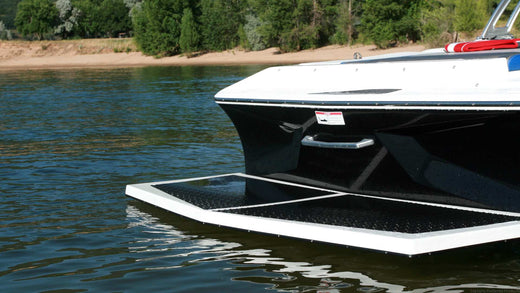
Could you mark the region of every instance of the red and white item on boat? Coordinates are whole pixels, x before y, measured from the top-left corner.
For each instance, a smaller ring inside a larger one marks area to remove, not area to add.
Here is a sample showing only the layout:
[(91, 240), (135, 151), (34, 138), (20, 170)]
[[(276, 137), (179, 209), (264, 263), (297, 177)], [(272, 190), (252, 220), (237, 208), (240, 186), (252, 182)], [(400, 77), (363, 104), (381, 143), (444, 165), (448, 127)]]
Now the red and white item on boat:
[(519, 48), (520, 39), (505, 39), (501, 40), (480, 40), (468, 42), (452, 43), (445, 46), (445, 50), (449, 53), (462, 52), (469, 52), (489, 50), (502, 49), (510, 49)]

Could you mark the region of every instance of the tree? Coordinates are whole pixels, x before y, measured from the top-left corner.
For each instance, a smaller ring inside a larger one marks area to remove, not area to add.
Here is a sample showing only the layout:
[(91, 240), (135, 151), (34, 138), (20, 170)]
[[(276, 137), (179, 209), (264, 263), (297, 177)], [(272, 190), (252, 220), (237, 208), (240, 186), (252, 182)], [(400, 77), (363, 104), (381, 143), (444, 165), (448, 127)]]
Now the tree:
[(141, 9), (134, 9), (133, 18), (135, 40), (139, 48), (146, 54), (160, 56), (169, 56), (179, 53), (180, 49), (179, 43), (180, 31), (180, 24), (184, 7), (188, 7), (188, 3), (185, 4), (183, 0), (150, 0), (143, 2)]
[(15, 25), (20, 33), (25, 36), (36, 35), (37, 39), (41, 40), (45, 34), (51, 32), (54, 27), (58, 24), (58, 11), (52, 0), (22, 0), (18, 5), (18, 9), (15, 20)]
[(359, 14), (362, 10), (362, 1), (346, 0), (339, 0), (337, 4), (337, 13), (334, 19), (334, 25), (335, 29), (333, 37), (334, 42), (340, 44), (346, 44), (350, 45), (352, 44), (357, 33), (355, 26), (355, 23), (359, 21)]
[(73, 0), (72, 5), (77, 8), (80, 12), (77, 22), (76, 31), (78, 35), (84, 38), (91, 38), (100, 36), (99, 29), (100, 31), (100, 12), (101, 0)]
[(129, 10), (123, 1), (124, 0), (104, 0), (100, 7), (99, 15), (101, 16), (99, 20), (99, 33), (104, 37), (117, 37), (119, 33), (125, 33), (130, 31), (132, 27), (131, 20), (129, 14)]
[(203, 40), (203, 44), (206, 49), (213, 50), (224, 50), (232, 48), (239, 44), (239, 37), (238, 32), (240, 25), (244, 23), (244, 18), (242, 14), (245, 1), (235, 0), (201, 0), (201, 33)]
[(132, 28), (132, 22), (129, 14), (130, 8), (129, 9), (123, 0), (72, 0), (73, 5), (81, 12), (79, 15), (77, 22), (77, 32), (80, 36), (85, 38), (100, 37), (115, 37), (120, 33), (128, 33)]
[(246, 36), (248, 45), (250, 50), (257, 51), (262, 50), (266, 48), (266, 45), (263, 36), (259, 32), (259, 28), (263, 25), (259, 17), (253, 14), (248, 14), (245, 18), (245, 25), (243, 26), (244, 32)]
[(267, 46), (280, 46), (283, 34), (288, 34), (294, 27), (293, 15), (294, 9), (294, 5), (293, 0), (250, 0), (250, 5), (253, 10), (259, 17), (262, 24), (258, 29), (258, 31), (265, 41)]
[(378, 47), (383, 48), (388, 47), (402, 41), (410, 40), (415, 41), (420, 38), (420, 11), (423, 0), (408, 0), (404, 1), (398, 0), (366, 0), (361, 20), (363, 30), (367, 35)]
[(12, 36), (10, 30), (7, 30), (3, 22), (1, 20), (0, 23), (0, 40), (8, 40), (12, 39)]
[(134, 8), (139, 9), (141, 8), (143, 0), (124, 0), (125, 5), (126, 5), (129, 10), (129, 16), (132, 16), (133, 10)]
[(17, 9), (17, 7), (18, 3), (22, 0), (0, 0), (0, 21), (2, 21), (5, 26), (6, 29), (11, 29), (15, 27), (14, 20), (16, 15)]
[(455, 30), (460, 31), (464, 31), (469, 32), (474, 31), (478, 29), (482, 29), (485, 24), (486, 9), (487, 3), (484, 3), (484, 1), (468, 0), (455, 0)]
[(290, 51), (299, 50), (318, 47), (321, 14), (320, 7), (317, 0), (297, 0), (296, 10), (294, 9), (292, 18), (294, 22), (292, 29), (283, 33), (280, 43), (280, 48), (284, 51)]
[(197, 25), (194, 18), (191, 8), (184, 8), (183, 15), (181, 21), (181, 32), (179, 41), (182, 52), (186, 53), (188, 57), (191, 57), (193, 52), (197, 49), (199, 42), (199, 34), (197, 30)]
[(65, 38), (72, 33), (75, 27), (78, 23), (78, 21), (81, 11), (78, 9), (72, 6), (70, 0), (57, 0), (55, 4), (58, 10), (59, 14), (60, 23), (54, 30), (55, 34), (61, 34), (63, 38)]
[(455, 7), (454, 0), (436, 0), (427, 2), (425, 6), (422, 10), (421, 18), (422, 40), (431, 47), (441, 47), (448, 43), (455, 42), (456, 38), (453, 33), (454, 31), (454, 13)]
[(262, 37), (267, 46), (279, 46), (282, 51), (290, 51), (317, 47), (326, 44), (328, 44), (335, 32), (335, 20), (337, 16), (337, 5), (338, 0), (249, 0), (251, 10), (253, 15), (258, 16), (261, 24), (257, 31)]
[(318, 46), (326, 45), (331, 43), (336, 32), (337, 26), (337, 22), (336, 20), (339, 16), (338, 10), (341, 2), (345, 0), (319, 0), (317, 1), (319, 8), (318, 13), (319, 11), (319, 29), (318, 36), (319, 34)]

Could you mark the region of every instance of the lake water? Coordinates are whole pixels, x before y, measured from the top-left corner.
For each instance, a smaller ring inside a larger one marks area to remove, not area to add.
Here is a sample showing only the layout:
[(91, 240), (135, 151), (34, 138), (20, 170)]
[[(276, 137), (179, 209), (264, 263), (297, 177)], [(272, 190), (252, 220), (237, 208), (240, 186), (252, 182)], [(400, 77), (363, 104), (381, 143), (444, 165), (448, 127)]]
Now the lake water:
[(126, 197), (124, 191), (126, 184), (202, 176), (244, 171), (240, 141), (230, 121), (211, 98), (218, 90), (262, 69), (256, 66), (238, 67), (159, 67), (114, 69), (11, 71), (0, 73), (0, 292), (360, 292), (505, 292), (520, 291), (520, 242), (516, 241), (481, 246), (411, 258), (357, 249), (250, 233), (198, 223)]

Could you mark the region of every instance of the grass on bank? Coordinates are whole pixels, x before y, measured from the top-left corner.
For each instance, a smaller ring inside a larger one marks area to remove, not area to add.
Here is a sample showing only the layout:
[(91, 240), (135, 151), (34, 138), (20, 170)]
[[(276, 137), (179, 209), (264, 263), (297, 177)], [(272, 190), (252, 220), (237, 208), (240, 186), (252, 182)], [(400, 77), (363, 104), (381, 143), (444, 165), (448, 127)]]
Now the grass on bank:
[(42, 55), (50, 55), (67, 53), (80, 54), (118, 53), (126, 52), (126, 53), (139, 51), (132, 38), (105, 38), (101, 39), (84, 39), (62, 40), (47, 41), (49, 40), (36, 41), (13, 40), (1, 42), (13, 47), (26, 48), (32, 48), (40, 51)]

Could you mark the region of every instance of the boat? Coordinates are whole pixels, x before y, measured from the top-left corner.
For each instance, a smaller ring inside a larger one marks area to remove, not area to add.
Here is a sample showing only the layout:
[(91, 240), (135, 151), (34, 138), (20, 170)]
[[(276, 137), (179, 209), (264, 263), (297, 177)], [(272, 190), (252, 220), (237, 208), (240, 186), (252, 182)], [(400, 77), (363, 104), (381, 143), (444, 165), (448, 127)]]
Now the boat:
[[(215, 95), (215, 100), (231, 119), (241, 139), (245, 161), (245, 174), (230, 174), (128, 186), (126, 194), (196, 220), (240, 229), (412, 255), (520, 237), (520, 56), (519, 41), (510, 34), (520, 9), (520, 1), (514, 8), (505, 26), (498, 26), (511, 1), (504, 0), (498, 6), (478, 40), (448, 45), (444, 48), (363, 58), (273, 67), (265, 69), (222, 90)], [(200, 186), (205, 186), (207, 193), (201, 192)]]

